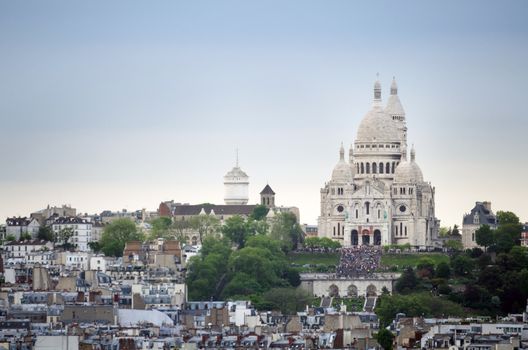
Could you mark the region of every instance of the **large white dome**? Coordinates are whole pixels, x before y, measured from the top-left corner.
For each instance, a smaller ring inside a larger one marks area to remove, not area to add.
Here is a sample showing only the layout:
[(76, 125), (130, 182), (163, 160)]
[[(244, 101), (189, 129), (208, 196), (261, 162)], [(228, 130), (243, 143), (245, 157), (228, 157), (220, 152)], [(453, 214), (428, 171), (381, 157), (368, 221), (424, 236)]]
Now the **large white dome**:
[(382, 108), (376, 106), (368, 112), (362, 120), (358, 128), (356, 142), (397, 142), (401, 141), (401, 137), (398, 125), (390, 116), (385, 113)]
[(414, 148), (411, 152), (411, 161), (406, 161), (406, 160), (402, 162), (396, 167), (394, 175), (394, 183), (419, 183), (423, 182), (423, 175), (421, 169), (415, 161), (415, 155)]

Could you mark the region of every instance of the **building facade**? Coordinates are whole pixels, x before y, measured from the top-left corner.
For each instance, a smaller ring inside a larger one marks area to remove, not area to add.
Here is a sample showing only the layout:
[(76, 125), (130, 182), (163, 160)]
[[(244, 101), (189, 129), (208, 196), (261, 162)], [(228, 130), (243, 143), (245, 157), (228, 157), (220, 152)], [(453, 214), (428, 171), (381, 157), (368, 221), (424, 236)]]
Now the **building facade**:
[(429, 183), (424, 181), (422, 172), (416, 161), (415, 149), (411, 149), (409, 160), (407, 149), (407, 132), (405, 112), (399, 99), (397, 83), (393, 80), (389, 99), (386, 106), (382, 106), (381, 93), (381, 85), (377, 80), (374, 86), (374, 98), (371, 110), (365, 116), (358, 127), (356, 140), (349, 150), (348, 162), (345, 158), (345, 151), (342, 144), (339, 154), (339, 160), (333, 170), (331, 178), (320, 191), (321, 207), (318, 223), (318, 235), (340, 241), (343, 246), (406, 244), (419, 248), (431, 247), (437, 244), (439, 221), (435, 216), (435, 188)]
[(92, 241), (92, 223), (84, 219), (77, 217), (59, 217), (52, 225), (52, 229), (56, 237), (60, 237), (59, 233), (64, 229), (70, 229), (73, 231), (73, 235), (69, 241), (71, 243), (77, 246), (77, 249), (82, 252), (86, 252), (90, 250), (88, 243)]
[(492, 229), (497, 229), (497, 219), (491, 208), (491, 202), (486, 201), (484, 202), (477, 202), (471, 211), (463, 216), (462, 231), (462, 243), (465, 249), (469, 249), (479, 247), (476, 241), (476, 236), (475, 232), (483, 225), (488, 225)]

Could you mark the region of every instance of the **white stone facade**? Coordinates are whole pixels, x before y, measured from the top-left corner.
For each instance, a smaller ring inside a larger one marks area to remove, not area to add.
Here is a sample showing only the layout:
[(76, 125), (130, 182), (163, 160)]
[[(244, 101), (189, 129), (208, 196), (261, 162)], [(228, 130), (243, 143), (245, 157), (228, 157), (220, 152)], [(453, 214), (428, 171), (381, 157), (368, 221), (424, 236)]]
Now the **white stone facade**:
[(301, 274), (301, 283), (300, 287), (306, 291), (317, 297), (326, 296), (354, 297), (363, 296), (380, 296), (384, 287), (392, 294), (394, 281), (399, 278), (400, 274), (381, 274), (367, 278), (340, 278), (330, 274), (307, 274)]
[(90, 251), (88, 243), (92, 241), (92, 223), (84, 219), (77, 217), (61, 217), (56, 220), (52, 225), (52, 229), (57, 238), (58, 234), (59, 236), (60, 231), (67, 228), (71, 228), (73, 231), (73, 237), (68, 241), (75, 245), (79, 251), (84, 252)]
[(374, 88), (374, 100), (372, 108), (363, 119), (358, 129), (356, 140), (349, 150), (349, 160), (345, 160), (343, 145), (340, 150), (340, 158), (332, 173), (331, 179), (321, 190), (321, 209), (318, 224), (318, 235), (340, 241), (343, 246), (367, 245), (408, 244), (414, 247), (422, 248), (434, 246), (438, 237), (439, 221), (435, 216), (434, 186), (424, 181), (422, 173), (415, 160), (415, 150), (411, 149), (411, 158), (407, 161), (407, 131), (405, 113), (398, 97), (396, 83), (393, 81), (389, 100), (386, 107), (382, 108), (381, 97), (381, 85), (376, 81)]
[(226, 205), (247, 205), (249, 198), (249, 177), (238, 165), (238, 159), (236, 166), (224, 176), (224, 184), (225, 192), (224, 201)]

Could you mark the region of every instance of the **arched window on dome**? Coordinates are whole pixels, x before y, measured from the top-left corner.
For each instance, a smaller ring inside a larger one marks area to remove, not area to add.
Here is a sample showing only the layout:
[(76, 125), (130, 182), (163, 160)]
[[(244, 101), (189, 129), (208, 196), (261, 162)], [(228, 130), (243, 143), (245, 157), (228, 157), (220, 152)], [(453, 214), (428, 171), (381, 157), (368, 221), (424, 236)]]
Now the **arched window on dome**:
[(384, 173), (384, 167), (383, 163), (380, 162), (379, 165), (379, 173), (382, 174)]
[(398, 236), (398, 226), (395, 226), (395, 235)]
[(333, 230), (333, 236), (337, 235), (336, 234), (336, 229), (334, 225)]
[(370, 174), (370, 163), (366, 163), (366, 173), (369, 174)]
[(395, 169), (395, 162), (392, 162), (392, 170), (391, 168), (392, 171), (390, 172), (394, 173)]
[(365, 202), (365, 205), (366, 215), (369, 215), (370, 211), (370, 202)]
[(360, 172), (359, 169), (360, 171), (359, 167), (359, 163), (356, 163), (356, 173), (360, 173)]
[(365, 164), (361, 163), (361, 174), (365, 173), (364, 172), (364, 165)]
[(357, 208), (355, 210), (355, 217), (357, 220), (359, 212)]
[(407, 236), (407, 226), (404, 227), (405, 236)]
[(372, 173), (375, 174), (377, 173), (377, 163), (373, 162), (375, 163), (372, 163)]
[(390, 172), (390, 164), (388, 161), (386, 164), (386, 171), (385, 171), (388, 175)]

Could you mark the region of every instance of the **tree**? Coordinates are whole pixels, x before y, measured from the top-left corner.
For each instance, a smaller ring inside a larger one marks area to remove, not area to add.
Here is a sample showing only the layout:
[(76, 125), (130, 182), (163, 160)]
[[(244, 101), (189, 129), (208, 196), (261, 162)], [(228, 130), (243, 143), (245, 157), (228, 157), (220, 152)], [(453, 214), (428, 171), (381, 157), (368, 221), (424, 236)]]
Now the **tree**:
[(313, 297), (310, 294), (301, 289), (291, 288), (274, 288), (264, 293), (263, 292), (261, 305), (257, 305), (258, 308), (263, 309), (280, 310), (285, 315), (292, 315), (299, 311), (303, 310)]
[(26, 232), (27, 233), (22, 233), (19, 240), (22, 241), (27, 240), (31, 240), (32, 238), (31, 234)]
[(453, 227), (452, 232), (451, 230), (451, 235), (454, 236), (460, 236), (460, 233), (457, 225), (455, 224)]
[(210, 236), (204, 238), (200, 254), (190, 259), (188, 263), (188, 268), (186, 282), (188, 287), (189, 297), (190, 300), (206, 300), (219, 298), (227, 281), (227, 266), (229, 258), (232, 252), (229, 241), (224, 238), (220, 239), (215, 237)]
[(128, 219), (124, 218), (122, 219), (118, 219), (105, 226), (100, 242), (101, 249), (106, 256), (122, 256), (124, 248), (126, 243), (132, 241), (144, 241), (144, 236), (137, 228), (134, 222)]
[(518, 244), (522, 230), (522, 225), (518, 223), (508, 223), (504, 224), (500, 224), (498, 228), (494, 231), (494, 235), (495, 245), (494, 247), (496, 252), (509, 252), (514, 246)]
[(101, 247), (100, 243), (96, 241), (93, 241), (88, 243), (88, 247), (95, 253), (97, 253), (101, 251)]
[(6, 236), (6, 241), (15, 241), (16, 239), (16, 237), (12, 234), (10, 234)]
[(297, 246), (302, 240), (303, 232), (300, 226), (297, 222), (297, 219), (294, 213), (288, 212), (284, 212), (276, 215), (272, 225), (270, 234), (272, 238), (281, 241), (283, 245), (283, 250), (286, 252), (297, 248)]
[(394, 336), (390, 331), (382, 327), (376, 335), (376, 339), (377, 341), (383, 349), (388, 350), (392, 350), (393, 346), (393, 342)]
[(263, 205), (256, 205), (249, 217), (254, 220), (259, 221), (265, 218), (267, 215), (269, 211), (269, 208)]
[(439, 235), (440, 237), (444, 237), (450, 235), (451, 232), (449, 228), (447, 227), (440, 227), (439, 231)]
[(175, 220), (172, 225), (172, 230), (174, 233), (176, 239), (181, 243), (187, 243), (188, 239), (187, 238), (187, 233), (191, 226), (189, 221), (183, 220)]
[(463, 245), (461, 241), (457, 239), (449, 239), (444, 243), (444, 247), (448, 248), (455, 251), (459, 251), (463, 250)]
[(69, 240), (73, 237), (74, 233), (74, 229), (71, 227), (66, 227), (59, 230), (59, 231), (57, 235), (57, 239), (60, 244), (64, 247), (70, 247)]
[(436, 277), (441, 278), (447, 279), (449, 278), (451, 274), (451, 270), (448, 263), (444, 262), (440, 262), (437, 267), (436, 270)]
[(467, 277), (471, 275), (474, 265), (472, 260), (468, 257), (464, 255), (459, 255), (457, 256), (451, 260), (451, 266), (453, 270), (454, 273), (459, 276)]
[(411, 267), (407, 267), (404, 271), (400, 277), (396, 282), (395, 287), (396, 291), (400, 292), (401, 293), (407, 293), (411, 292), (415, 290), (418, 284), (418, 281), (416, 275), (414, 271)]
[(37, 238), (41, 240), (49, 241), (53, 241), (54, 239), (54, 234), (52, 229), (48, 226), (41, 226), (38, 231)]
[(498, 211), (496, 215), (499, 225), (506, 225), (511, 224), (515, 225), (520, 223), (520, 219), (517, 215), (510, 211)]
[(475, 237), (477, 244), (484, 247), (486, 252), (488, 247), (494, 244), (494, 235), (489, 225), (481, 225), (480, 228), (475, 231)]
[(239, 249), (243, 248), (246, 241), (248, 237), (252, 232), (250, 232), (251, 229), (246, 221), (240, 215), (236, 215), (227, 219), (221, 229), (223, 235), (237, 245)]
[(213, 215), (206, 215), (203, 214), (192, 217), (190, 221), (190, 227), (197, 233), (198, 233), (200, 244), (202, 244), (204, 239), (207, 235), (213, 234), (218, 232), (220, 228), (220, 220)]
[(171, 231), (172, 219), (169, 217), (160, 217), (153, 219), (150, 223), (152, 227), (150, 234), (150, 239), (165, 238), (170, 238), (173, 236)]
[(425, 277), (430, 278), (434, 276), (434, 271), (435, 265), (433, 260), (429, 258), (421, 258), (418, 263), (417, 266), (417, 271), (418, 275), (422, 278)]

